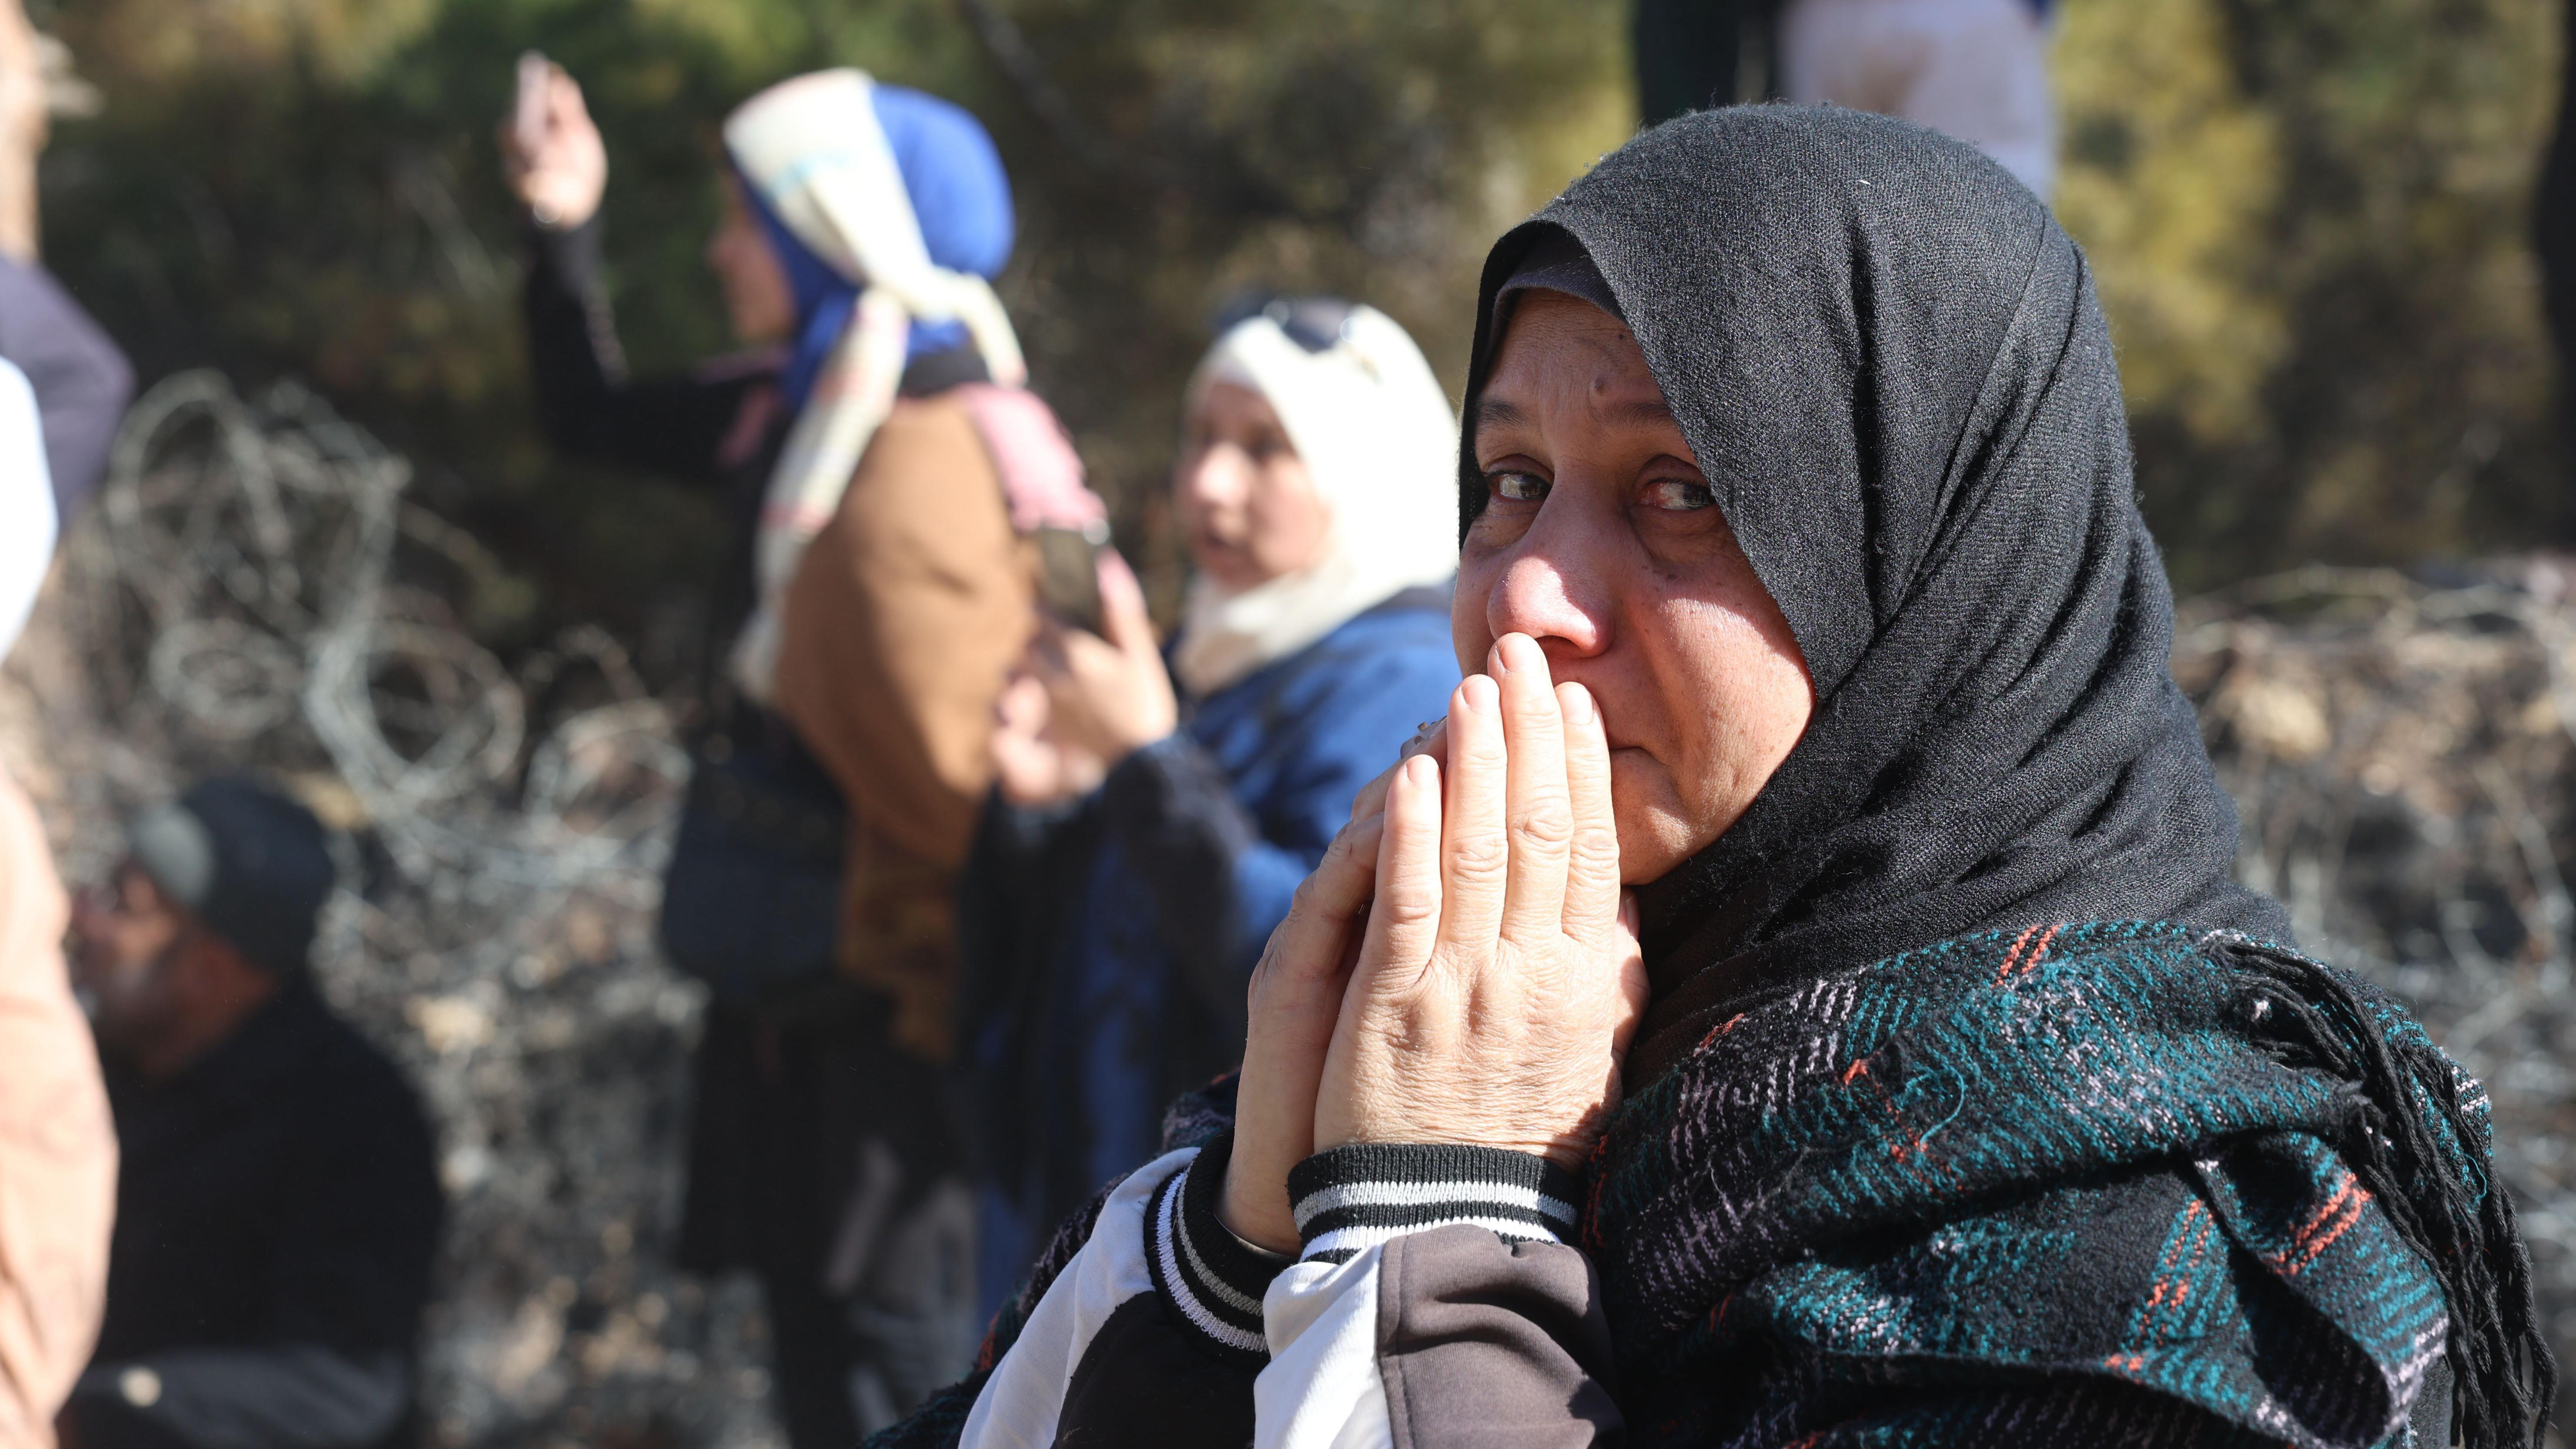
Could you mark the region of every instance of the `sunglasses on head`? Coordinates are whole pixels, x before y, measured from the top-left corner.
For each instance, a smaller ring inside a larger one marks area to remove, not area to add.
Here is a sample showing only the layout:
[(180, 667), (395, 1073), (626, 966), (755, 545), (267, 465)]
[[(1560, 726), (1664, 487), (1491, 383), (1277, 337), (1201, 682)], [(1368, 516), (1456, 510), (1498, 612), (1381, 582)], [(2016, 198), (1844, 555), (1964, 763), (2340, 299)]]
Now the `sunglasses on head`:
[(1255, 294), (1239, 299), (1220, 310), (1213, 321), (1212, 334), (1220, 337), (1242, 323), (1257, 317), (1268, 320), (1293, 342), (1310, 354), (1323, 353), (1345, 340), (1356, 304), (1335, 297), (1292, 297), (1269, 294)]

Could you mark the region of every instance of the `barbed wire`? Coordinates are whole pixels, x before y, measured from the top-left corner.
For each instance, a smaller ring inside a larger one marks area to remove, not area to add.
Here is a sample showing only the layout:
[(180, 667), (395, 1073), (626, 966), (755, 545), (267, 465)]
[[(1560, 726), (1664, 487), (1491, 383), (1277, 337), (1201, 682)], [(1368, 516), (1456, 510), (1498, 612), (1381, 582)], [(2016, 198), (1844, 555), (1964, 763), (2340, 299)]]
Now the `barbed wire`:
[(433, 1443), (450, 1446), (579, 1440), (601, 1423), (660, 1423), (685, 1443), (770, 1449), (760, 1331), (748, 1285), (682, 1275), (669, 1252), (682, 1167), (688, 1054), (704, 996), (660, 959), (652, 922), (687, 764), (668, 704), (651, 696), (620, 642), (598, 626), (576, 626), (507, 663), (463, 626), (481, 598), (514, 585), (473, 536), (406, 499), (410, 467), (303, 388), (284, 382), (245, 399), (219, 374), (198, 371), (156, 385), (129, 412), (95, 510), (73, 533), (36, 637), (13, 664), (22, 680), (51, 667), (31, 696), (68, 829), (67, 874), (94, 878), (121, 846), (117, 818), (209, 771), (252, 771), (287, 785), (333, 825), (340, 875), (313, 957), (324, 994), (406, 1068), (436, 1121), (451, 1239), (423, 1346), (424, 1408)]
[(297, 384), (280, 383), (249, 404), (217, 373), (192, 371), (166, 380), (137, 402), (118, 438), (98, 507), (104, 527), (77, 534), (71, 550), (72, 590), (90, 638), (149, 636), (140, 678), (118, 678), (121, 650), (94, 655), (103, 691), (127, 714), (139, 703), (159, 706), (183, 731), (292, 772), (313, 745), (345, 800), (336, 823), (365, 826), (416, 886), (543, 896), (575, 887), (650, 892), (667, 848), (665, 827), (688, 766), (665, 706), (647, 697), (620, 645), (596, 626), (570, 630), (540, 662), (549, 671), (588, 661), (617, 699), (561, 719), (531, 749), (525, 692), (502, 662), (454, 623), (443, 601), (395, 582), (396, 550), (410, 544), (473, 578), (495, 567), (471, 538), (403, 499), (410, 468)]

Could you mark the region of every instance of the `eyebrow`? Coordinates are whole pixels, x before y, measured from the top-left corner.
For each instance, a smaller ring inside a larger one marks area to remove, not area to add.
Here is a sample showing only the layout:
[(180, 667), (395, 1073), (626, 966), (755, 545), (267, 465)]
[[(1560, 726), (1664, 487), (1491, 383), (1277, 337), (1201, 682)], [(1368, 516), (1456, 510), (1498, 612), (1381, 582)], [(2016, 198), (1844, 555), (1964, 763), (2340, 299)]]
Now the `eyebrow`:
[(1666, 402), (1660, 395), (1650, 399), (1640, 399), (1618, 404), (1609, 409), (1609, 416), (1616, 421), (1644, 423), (1678, 423)]
[[(1613, 421), (1650, 424), (1678, 424), (1665, 399), (1658, 396), (1619, 403), (1608, 408), (1608, 417)], [(1502, 399), (1486, 398), (1478, 402), (1474, 415), (1475, 425), (1480, 431), (1484, 426), (1521, 424), (1529, 421), (1527, 413), (1516, 405)]]

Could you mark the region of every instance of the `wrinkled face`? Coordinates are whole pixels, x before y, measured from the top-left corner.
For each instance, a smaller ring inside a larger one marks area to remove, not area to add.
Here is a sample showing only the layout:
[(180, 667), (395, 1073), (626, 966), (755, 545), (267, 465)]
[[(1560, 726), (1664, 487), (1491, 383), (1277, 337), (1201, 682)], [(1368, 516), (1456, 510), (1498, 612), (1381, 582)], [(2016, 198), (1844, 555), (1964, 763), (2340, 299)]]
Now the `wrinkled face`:
[(181, 955), (192, 930), (185, 912), (164, 897), (148, 874), (129, 862), (105, 885), (82, 892), (74, 902), (71, 959), (74, 986), (87, 1006), (99, 1044), (113, 1053), (125, 1053), (167, 1034), (187, 1013), (178, 979)]
[(1614, 802), (1626, 881), (1652, 882), (1722, 835), (1743, 814), (1800, 737), (1813, 710), (1814, 690), (1792, 631), (1738, 544), (1633, 337), (1619, 320), (1576, 298), (1539, 290), (1522, 294), (1473, 417), (1475, 456), (1487, 490), (1486, 509), (1466, 535), (1453, 611), (1453, 638), (1462, 669), (1479, 671), (1497, 637), (1518, 630), (1541, 643), (1557, 679), (1581, 681), (1599, 701), (1613, 753)]
[(724, 213), (704, 252), (706, 264), (719, 280), (730, 326), (737, 340), (747, 344), (780, 341), (794, 333), (796, 320), (793, 289), (760, 224), (743, 196), (740, 180), (728, 171), (723, 178)]
[(1185, 423), (1182, 455), (1175, 473), (1174, 490), (1193, 560), (1200, 571), (1230, 590), (1244, 590), (1305, 568), (1321, 558), (1330, 528), (1330, 511), (1270, 403), (1255, 390), (1221, 380), (1207, 385)]

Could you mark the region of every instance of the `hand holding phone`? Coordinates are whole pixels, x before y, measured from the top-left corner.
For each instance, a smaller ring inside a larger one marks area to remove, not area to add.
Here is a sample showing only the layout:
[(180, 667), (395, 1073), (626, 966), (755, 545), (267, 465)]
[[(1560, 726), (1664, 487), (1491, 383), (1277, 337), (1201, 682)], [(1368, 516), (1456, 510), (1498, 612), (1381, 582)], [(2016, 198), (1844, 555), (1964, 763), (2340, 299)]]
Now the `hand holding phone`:
[[(1109, 765), (1170, 733), (1177, 725), (1177, 702), (1137, 580), (1113, 551), (1096, 547), (1077, 533), (1070, 538), (1082, 548), (1097, 628), (1081, 627), (1072, 616), (1085, 607), (1068, 578), (1055, 585), (1067, 595), (1061, 608), (1051, 603), (1040, 623), (1026, 666), (1047, 690), (1049, 728), (1056, 737)], [(1074, 550), (1056, 544), (1069, 561)]]

